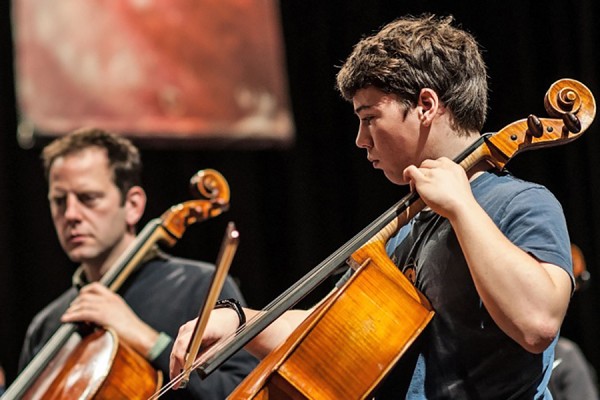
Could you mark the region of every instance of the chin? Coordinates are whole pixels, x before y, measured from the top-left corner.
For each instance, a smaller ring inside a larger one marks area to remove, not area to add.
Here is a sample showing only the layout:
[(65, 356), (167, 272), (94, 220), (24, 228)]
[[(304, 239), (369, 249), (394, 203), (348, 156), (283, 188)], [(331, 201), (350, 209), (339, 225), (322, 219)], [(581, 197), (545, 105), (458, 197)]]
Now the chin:
[(404, 180), (403, 176), (398, 176), (394, 174), (384, 172), (384, 174), (389, 181), (394, 184), (399, 185), (406, 185), (409, 183), (408, 182)]
[(77, 263), (81, 263), (81, 262), (83, 258), (80, 254), (76, 253), (68, 253), (68, 256), (71, 261)]
[(87, 253), (84, 249), (81, 248), (77, 248), (67, 252), (67, 254), (70, 260), (77, 263), (80, 263), (90, 258), (89, 250)]

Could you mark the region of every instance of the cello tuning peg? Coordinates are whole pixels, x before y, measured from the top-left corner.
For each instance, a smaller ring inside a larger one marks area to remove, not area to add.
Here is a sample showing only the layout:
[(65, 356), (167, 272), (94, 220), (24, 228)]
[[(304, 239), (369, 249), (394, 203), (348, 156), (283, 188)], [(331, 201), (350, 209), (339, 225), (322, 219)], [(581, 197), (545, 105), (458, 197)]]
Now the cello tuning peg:
[(527, 121), (527, 126), (528, 128), (526, 134), (534, 137), (537, 138), (541, 137), (543, 134), (543, 125), (539, 118), (532, 114), (528, 116)]
[(572, 133), (579, 133), (581, 129), (581, 123), (579, 119), (572, 113), (564, 113), (562, 118), (565, 126), (568, 131)]

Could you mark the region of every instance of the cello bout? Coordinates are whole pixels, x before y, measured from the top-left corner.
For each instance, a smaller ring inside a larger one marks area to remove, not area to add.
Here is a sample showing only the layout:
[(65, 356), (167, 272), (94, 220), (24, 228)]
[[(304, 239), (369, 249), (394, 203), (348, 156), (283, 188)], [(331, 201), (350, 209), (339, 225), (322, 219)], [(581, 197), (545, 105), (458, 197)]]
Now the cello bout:
[(368, 398), (429, 323), (434, 313), (428, 301), (392, 262), (387, 255), (382, 241), (369, 242), (352, 254), (351, 264), (361, 264), (349, 280), (316, 309), (310, 315), (281, 346), (265, 357), (227, 399), (232, 400), (260, 400), (309, 399), (313, 400), (332, 399), (364, 399)]
[(41, 399), (46, 400), (85, 399), (103, 400), (116, 399), (146, 399), (162, 385), (162, 373), (153, 369), (151, 365), (141, 356), (126, 345), (119, 342), (116, 334), (111, 330), (99, 329), (84, 338), (65, 359), (62, 365), (54, 365), (53, 368), (60, 368), (60, 372), (49, 382), (40, 379), (25, 393), (23, 400)]

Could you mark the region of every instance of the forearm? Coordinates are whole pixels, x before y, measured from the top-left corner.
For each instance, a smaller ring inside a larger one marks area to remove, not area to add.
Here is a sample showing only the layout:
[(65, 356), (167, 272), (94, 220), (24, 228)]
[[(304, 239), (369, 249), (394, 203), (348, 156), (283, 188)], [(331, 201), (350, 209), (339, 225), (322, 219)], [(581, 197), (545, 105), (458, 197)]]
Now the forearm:
[(132, 348), (145, 357), (150, 359), (154, 357), (151, 353), (153, 349), (160, 337), (160, 333), (140, 320), (137, 324), (129, 329), (118, 332), (123, 340)]
[[(307, 310), (287, 310), (281, 317), (276, 320), (255, 337), (246, 347), (249, 352), (258, 358), (263, 358), (285, 340), (300, 324), (308, 315), (311, 312)], [(244, 309), (248, 321), (264, 312), (250, 309)]]
[(567, 308), (571, 290), (571, 284), (567, 273), (558, 267), (540, 262), (508, 240), (479, 205), (474, 201), (457, 209), (449, 218), (464, 254), (476, 288), (486, 308), (498, 326), (528, 351), (535, 352), (543, 351), (547, 347), (557, 334)]

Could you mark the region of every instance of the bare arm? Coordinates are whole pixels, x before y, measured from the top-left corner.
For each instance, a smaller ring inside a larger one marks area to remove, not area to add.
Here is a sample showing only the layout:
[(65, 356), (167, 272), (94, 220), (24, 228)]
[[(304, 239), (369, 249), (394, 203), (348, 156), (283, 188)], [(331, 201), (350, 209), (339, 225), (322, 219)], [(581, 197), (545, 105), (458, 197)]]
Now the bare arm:
[[(258, 358), (263, 358), (288, 338), (291, 334), (311, 313), (318, 305), (308, 310), (288, 310), (261, 332), (245, 346), (245, 349)], [(235, 311), (226, 308), (212, 310), (203, 338), (203, 345), (209, 346), (221, 339), (232, 335), (238, 327), (239, 320)], [(181, 326), (177, 337), (174, 343), (170, 361), (170, 375), (172, 379), (180, 373), (185, 363), (185, 357), (191, 337), (195, 329), (196, 318)], [(256, 317), (265, 312), (247, 308), (243, 309), (249, 324)]]
[(571, 292), (571, 281), (567, 273), (557, 266), (539, 261), (515, 245), (507, 239), (473, 197), (467, 177), (463, 169), (448, 159), (444, 158), (436, 160), (425, 160), (420, 167), (410, 166), (405, 171), (405, 175), (429, 207), (449, 220), (455, 231), (477, 290), (486, 308), (498, 326), (525, 349), (535, 353), (542, 352), (557, 335), (568, 306)]
[[(312, 310), (287, 310), (282, 316), (276, 320), (254, 338), (246, 347), (249, 352), (258, 358), (263, 358), (288, 338), (293, 331), (297, 328), (312, 311)], [(260, 311), (245, 309), (246, 314), (249, 319), (263, 312)]]

